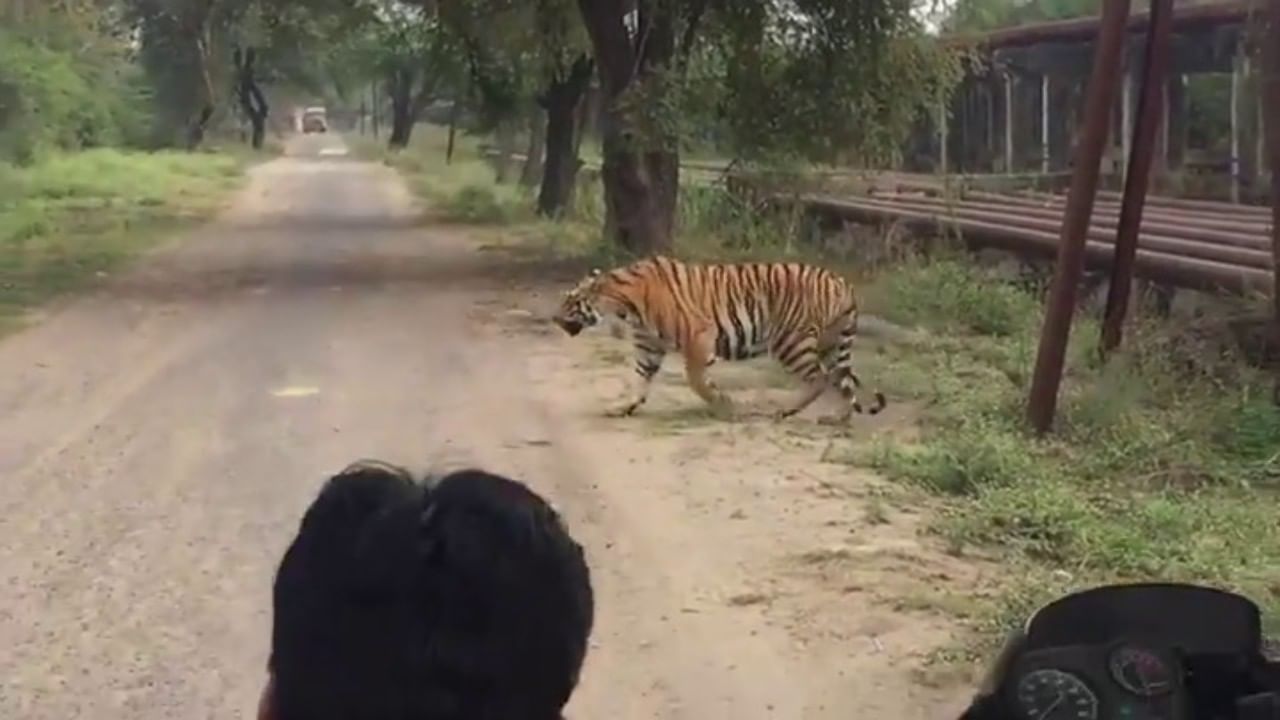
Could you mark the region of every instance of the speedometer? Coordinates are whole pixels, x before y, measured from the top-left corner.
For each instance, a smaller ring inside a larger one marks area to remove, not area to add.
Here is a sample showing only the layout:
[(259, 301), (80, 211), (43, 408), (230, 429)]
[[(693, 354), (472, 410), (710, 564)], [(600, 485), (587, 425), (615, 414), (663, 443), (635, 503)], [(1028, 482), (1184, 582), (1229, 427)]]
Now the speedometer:
[(1122, 646), (1114, 651), (1109, 660), (1109, 669), (1116, 682), (1133, 694), (1142, 697), (1155, 697), (1168, 694), (1173, 690), (1175, 680), (1172, 671), (1160, 657), (1149, 651), (1131, 646)]
[(1043, 669), (1029, 672), (1020, 679), (1016, 688), (1016, 696), (1023, 716), (1029, 720), (1096, 720), (1098, 714), (1097, 697), (1081, 679), (1070, 673), (1054, 669)]

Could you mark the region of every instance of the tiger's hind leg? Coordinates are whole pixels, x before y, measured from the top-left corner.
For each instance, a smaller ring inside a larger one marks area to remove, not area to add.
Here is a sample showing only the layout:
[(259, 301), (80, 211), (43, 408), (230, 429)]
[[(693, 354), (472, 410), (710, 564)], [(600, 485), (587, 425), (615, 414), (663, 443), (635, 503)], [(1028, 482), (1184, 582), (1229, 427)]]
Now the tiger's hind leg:
[(828, 378), (822, 367), (819, 348), (819, 339), (815, 333), (806, 333), (787, 338), (777, 344), (773, 351), (775, 357), (789, 373), (800, 378), (806, 387), (794, 400), (775, 413), (775, 419), (780, 420), (792, 417), (805, 409), (818, 399), (828, 387)]
[(716, 362), (715, 347), (716, 328), (712, 327), (697, 333), (687, 342), (684, 351), (686, 378), (691, 389), (718, 414), (726, 415), (732, 414), (733, 405), (730, 399), (707, 375), (707, 369)]
[(835, 349), (835, 360), (831, 370), (830, 381), (839, 391), (844, 401), (844, 409), (838, 415), (822, 420), (828, 424), (844, 424), (854, 412), (875, 415), (885, 408), (887, 403), (884, 394), (878, 390), (872, 391), (876, 403), (869, 408), (864, 408), (859, 400), (858, 391), (861, 387), (861, 381), (853, 370), (852, 359), (852, 347), (857, 331), (856, 314), (845, 325), (841, 330), (838, 343)]
[(633, 333), (634, 337), (635, 359), (634, 369), (639, 378), (639, 386), (633, 399), (622, 406), (607, 413), (609, 416), (618, 417), (630, 416), (645, 403), (654, 378), (660, 369), (666, 353), (663, 343), (649, 332), (637, 329)]

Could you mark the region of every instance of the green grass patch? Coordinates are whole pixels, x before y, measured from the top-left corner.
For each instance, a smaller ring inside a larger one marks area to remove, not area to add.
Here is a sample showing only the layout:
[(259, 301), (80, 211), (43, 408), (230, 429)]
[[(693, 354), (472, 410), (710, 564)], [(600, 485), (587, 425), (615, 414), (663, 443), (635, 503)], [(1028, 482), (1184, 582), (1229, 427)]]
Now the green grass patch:
[(415, 194), (427, 202), (434, 219), (472, 225), (508, 225), (519, 222), (533, 222), (533, 194), (516, 183), (496, 184), (494, 167), (482, 156), (478, 139), (460, 131), (456, 134), (452, 159), (447, 158), (448, 133), (446, 128), (421, 122), (415, 129), (408, 147), (395, 151), (367, 136), (353, 138), (349, 142), (357, 156), (379, 160), (398, 170)]
[[(1097, 323), (1085, 316), (1076, 321), (1054, 435), (1041, 441), (1027, 434), (1023, 418), (1027, 381), (1042, 317), (1037, 296), (957, 259), (942, 259), (895, 266), (883, 273), (868, 291), (871, 312), (923, 329), (909, 342), (891, 346), (863, 362), (863, 372), (901, 399), (912, 399), (924, 406), (922, 438), (913, 444), (881, 442), (851, 456), (895, 479), (928, 489), (948, 500), (932, 527), (959, 554), (972, 547), (996, 551), (1012, 566), (985, 621), (993, 625), (1023, 621), (1027, 610), (1067, 590), (1111, 581), (1160, 579), (1200, 582), (1243, 591), (1266, 608), (1272, 621), (1280, 620), (1280, 517), (1274, 510), (1280, 478), (1280, 410), (1271, 404), (1269, 378), (1239, 360), (1227, 340), (1214, 347), (1187, 342), (1181, 324), (1140, 319), (1127, 335), (1126, 350), (1103, 364), (1096, 353)], [(998, 637), (984, 626), (983, 638)]]
[(185, 223), (206, 218), (219, 207), (242, 175), (244, 159), (219, 154), (166, 152), (144, 153), (103, 149), (53, 156), (22, 169), (0, 164), (0, 327), (14, 327), (27, 310), (64, 292), (70, 291), (154, 245), (164, 231), (174, 230)]

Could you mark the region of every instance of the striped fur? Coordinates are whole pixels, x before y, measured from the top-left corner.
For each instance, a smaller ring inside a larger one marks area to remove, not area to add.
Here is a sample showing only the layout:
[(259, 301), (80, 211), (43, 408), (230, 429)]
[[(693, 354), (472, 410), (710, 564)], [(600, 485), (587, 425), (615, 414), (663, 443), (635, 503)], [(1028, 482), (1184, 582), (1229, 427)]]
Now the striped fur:
[[(618, 414), (630, 415), (646, 401), (652, 381), (668, 352), (682, 353), (690, 387), (710, 405), (728, 405), (728, 398), (707, 378), (705, 370), (718, 359), (743, 360), (769, 354), (807, 385), (802, 394), (777, 415), (786, 418), (808, 407), (829, 387), (837, 388), (847, 404), (836, 420), (843, 422), (854, 412), (864, 412), (856, 393), (861, 384), (853, 371), (851, 354), (859, 312), (853, 291), (843, 279), (822, 268), (798, 263), (688, 264), (665, 257), (654, 257), (603, 273), (596, 270), (567, 293), (553, 321), (572, 336), (613, 316), (631, 327), (636, 351), (635, 369), (641, 380), (639, 392)], [(877, 414), (886, 404), (883, 394), (874, 392), (875, 403), (867, 412)]]

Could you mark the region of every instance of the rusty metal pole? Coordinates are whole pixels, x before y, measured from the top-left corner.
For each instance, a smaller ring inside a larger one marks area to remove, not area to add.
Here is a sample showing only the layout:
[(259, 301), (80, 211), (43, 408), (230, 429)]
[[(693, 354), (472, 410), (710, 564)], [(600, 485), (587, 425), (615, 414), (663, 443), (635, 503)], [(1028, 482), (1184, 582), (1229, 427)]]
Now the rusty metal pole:
[[(1280, 345), (1280, 0), (1269, 0), (1267, 16), (1268, 27), (1264, 36), (1262, 88), (1263, 111), (1271, 189), (1271, 238), (1275, 281), (1272, 288), (1273, 340)], [(1273, 391), (1273, 400), (1280, 406), (1280, 375), (1278, 375)]]
[(1131, 0), (1108, 0), (1102, 4), (1103, 10), (1084, 110), (1083, 126), (1074, 155), (1074, 169), (1060, 235), (1055, 271), (1049, 295), (1028, 401), (1028, 419), (1036, 434), (1043, 434), (1051, 427), (1056, 406), (1072, 319), (1084, 263), (1086, 235), (1089, 226), (1097, 185), (1101, 155), (1108, 138), (1108, 126), (1120, 76), (1115, 70), (1120, 66)]
[(1173, 0), (1151, 0), (1150, 19), (1136, 117), (1127, 165), (1123, 197), (1116, 233), (1116, 244), (1101, 335), (1101, 348), (1104, 355), (1116, 349), (1121, 342), (1124, 322), (1128, 309), (1138, 240), (1154, 151), (1163, 108), (1162, 96), (1168, 67), (1172, 29)]

